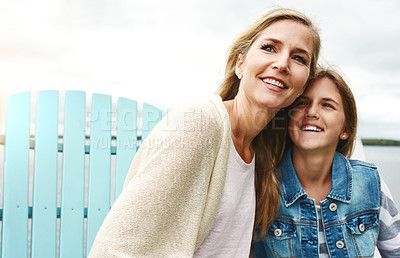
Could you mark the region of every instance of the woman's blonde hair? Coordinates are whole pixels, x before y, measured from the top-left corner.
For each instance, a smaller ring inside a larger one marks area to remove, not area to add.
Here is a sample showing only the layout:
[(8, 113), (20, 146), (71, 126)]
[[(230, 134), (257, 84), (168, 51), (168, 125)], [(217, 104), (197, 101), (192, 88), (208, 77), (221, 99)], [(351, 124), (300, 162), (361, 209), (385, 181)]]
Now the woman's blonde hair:
[(316, 70), (321, 44), (319, 33), (317, 27), (313, 25), (312, 21), (304, 14), (295, 10), (286, 8), (279, 8), (270, 11), (265, 14), (243, 32), (233, 43), (229, 49), (228, 53), (224, 79), (219, 88), (219, 95), (224, 96), (223, 99), (228, 100), (232, 99), (237, 95), (240, 80), (237, 77), (235, 73), (236, 66), (239, 56), (245, 58), (248, 51), (251, 46), (263, 30), (273, 23), (280, 20), (292, 20), (297, 21), (307, 26), (309, 29), (313, 39), (313, 48), (310, 66), (310, 74), (309, 78), (312, 78)]
[[(275, 171), (283, 155), (286, 137), (284, 128), (276, 128), (273, 123), (269, 123), (265, 129), (253, 140), (253, 145), (256, 153), (255, 162), (255, 168), (256, 205), (255, 228), (257, 228), (255, 236), (258, 239), (264, 235), (267, 228), (271, 225), (275, 218), (279, 209), (279, 187)], [(281, 20), (294, 20), (306, 25), (309, 29), (313, 39), (313, 48), (310, 66), (310, 77), (313, 77), (315, 72), (320, 50), (320, 39), (318, 30), (307, 16), (302, 13), (292, 9), (282, 8), (278, 8), (268, 12), (259, 19), (239, 36), (232, 44), (228, 52), (227, 61), (225, 69), (225, 76), (218, 93), (224, 101), (233, 99), (237, 94), (240, 82), (235, 73), (236, 66), (239, 56), (246, 59), (246, 54), (253, 43), (262, 31), (274, 22)]]

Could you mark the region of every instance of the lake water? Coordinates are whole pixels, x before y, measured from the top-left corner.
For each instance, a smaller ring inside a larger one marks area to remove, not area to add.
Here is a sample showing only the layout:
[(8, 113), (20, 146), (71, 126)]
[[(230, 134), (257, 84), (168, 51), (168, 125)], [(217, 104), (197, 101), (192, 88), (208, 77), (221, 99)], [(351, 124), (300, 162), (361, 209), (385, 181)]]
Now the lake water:
[[(400, 207), (400, 189), (399, 185), (400, 181), (400, 146), (364, 146), (364, 152), (366, 161), (375, 163), (378, 167), (381, 177), (385, 182), (388, 186), (396, 204), (399, 209)], [(377, 251), (375, 253), (375, 258), (379, 258), (381, 257)]]
[(364, 150), (366, 161), (374, 163), (378, 166), (378, 170), (381, 176), (385, 182), (388, 186), (393, 197), (396, 203), (398, 208), (400, 208), (400, 186), (399, 188), (400, 180), (400, 146), (364, 146)]

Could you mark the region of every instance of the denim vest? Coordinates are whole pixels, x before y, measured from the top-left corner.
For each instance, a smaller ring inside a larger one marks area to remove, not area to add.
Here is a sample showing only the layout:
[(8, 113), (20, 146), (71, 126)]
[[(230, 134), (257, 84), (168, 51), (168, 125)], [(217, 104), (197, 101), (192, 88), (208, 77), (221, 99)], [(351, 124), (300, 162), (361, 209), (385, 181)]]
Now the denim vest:
[[(332, 187), (326, 199), (320, 202), (323, 228), (330, 257), (373, 257), (379, 230), (380, 195), (381, 191), (380, 180), (377, 168), (372, 164), (356, 160), (349, 160), (339, 153), (335, 153), (332, 168)], [(254, 243), (256, 257), (318, 257), (318, 222), (316, 205), (314, 199), (308, 198), (297, 177), (291, 159), (291, 148), (285, 154), (280, 166), (281, 175), (280, 182), (281, 191), (280, 196), (280, 207), (277, 217), (272, 226), (268, 229), (263, 241)]]

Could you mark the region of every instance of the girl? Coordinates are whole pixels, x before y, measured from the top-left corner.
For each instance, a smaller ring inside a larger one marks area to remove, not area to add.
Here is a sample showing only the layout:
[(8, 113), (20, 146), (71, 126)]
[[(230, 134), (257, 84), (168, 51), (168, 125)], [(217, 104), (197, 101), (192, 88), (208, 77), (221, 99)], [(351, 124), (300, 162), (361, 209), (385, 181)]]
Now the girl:
[(157, 125), (141, 146), (133, 161), (127, 176), (123, 192), (113, 206), (98, 233), (90, 253), (90, 257), (120, 257), (143, 256), (170, 257), (212, 257), (225, 256), (249, 257), (253, 224), (265, 227), (271, 223), (278, 210), (278, 187), (274, 172), (274, 166), (281, 157), (274, 142), (265, 142), (264, 138), (273, 135), (268, 131), (260, 133), (280, 108), (290, 105), (303, 90), (309, 77), (315, 72), (320, 46), (319, 35), (309, 19), (299, 12), (288, 9), (277, 9), (269, 12), (242, 34), (233, 44), (229, 53), (225, 76), (219, 95), (206, 102), (175, 109)]
[(339, 74), (332, 69), (320, 69), (303, 94), (296, 100), (289, 112), (289, 139), (286, 152), (280, 165), (280, 208), (276, 219), (268, 230), (263, 242), (255, 243), (256, 257), (373, 257), (376, 245), (383, 257), (400, 257), (400, 217), (387, 187), (380, 177), (376, 167), (372, 164), (346, 158), (351, 155), (356, 134), (357, 116), (356, 104), (351, 90)]

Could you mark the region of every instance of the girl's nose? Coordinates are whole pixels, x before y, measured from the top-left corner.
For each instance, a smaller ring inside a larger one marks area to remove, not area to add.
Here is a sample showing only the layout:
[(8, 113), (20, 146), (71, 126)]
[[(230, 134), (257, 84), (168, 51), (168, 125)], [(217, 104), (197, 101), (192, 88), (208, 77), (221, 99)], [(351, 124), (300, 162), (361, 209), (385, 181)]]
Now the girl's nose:
[(317, 119), (319, 118), (319, 114), (317, 108), (313, 106), (315, 105), (310, 105), (306, 110), (305, 114), (305, 118), (308, 119)]

